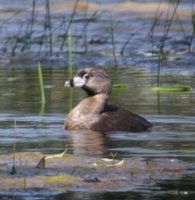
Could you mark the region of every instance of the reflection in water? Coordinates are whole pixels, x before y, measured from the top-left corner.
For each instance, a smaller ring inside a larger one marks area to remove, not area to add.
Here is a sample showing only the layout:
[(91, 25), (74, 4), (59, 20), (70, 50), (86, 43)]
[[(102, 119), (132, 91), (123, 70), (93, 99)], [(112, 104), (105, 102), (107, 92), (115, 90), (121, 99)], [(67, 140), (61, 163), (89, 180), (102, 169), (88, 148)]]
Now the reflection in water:
[(69, 200), (75, 199), (73, 200), (78, 200), (82, 199), (87, 200), (91, 199), (92, 200), (102, 200), (100, 199), (108, 200), (112, 200), (125, 199), (123, 200), (131, 199), (142, 200), (144, 199), (143, 196), (140, 192), (134, 191), (135, 192), (124, 191), (110, 192), (112, 191), (104, 192), (97, 192), (99, 193), (91, 192), (70, 192), (72, 191), (63, 194), (57, 195), (56, 196), (55, 198), (54, 196), (54, 200), (62, 200), (66, 199)]
[[(160, 187), (162, 190), (167, 191), (166, 194), (163, 195), (164, 198), (163, 199), (161, 195), (161, 199), (162, 200), (169, 199), (166, 197), (172, 196), (172, 199), (183, 199), (185, 196), (187, 200), (188, 199), (194, 199), (195, 187), (194, 181), (192, 176), (186, 176), (186, 175), (179, 179), (173, 180), (166, 179), (162, 181), (158, 181), (157, 183), (157, 187)], [(157, 198), (157, 200), (160, 199), (160, 198)]]
[(70, 134), (71, 141), (73, 148), (74, 153), (77, 154), (81, 154), (89, 156), (103, 155), (105, 153), (106, 145), (106, 135), (104, 132), (100, 132), (88, 130), (82, 130), (80, 131), (71, 131), (69, 132)]

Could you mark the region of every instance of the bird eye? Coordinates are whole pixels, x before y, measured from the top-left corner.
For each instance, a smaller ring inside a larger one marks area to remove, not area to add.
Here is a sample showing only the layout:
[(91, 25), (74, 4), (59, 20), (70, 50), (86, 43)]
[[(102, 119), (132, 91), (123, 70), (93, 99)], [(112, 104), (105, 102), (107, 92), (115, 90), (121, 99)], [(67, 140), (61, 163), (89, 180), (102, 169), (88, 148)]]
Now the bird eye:
[(90, 75), (88, 74), (86, 74), (82, 77), (85, 79), (89, 79)]

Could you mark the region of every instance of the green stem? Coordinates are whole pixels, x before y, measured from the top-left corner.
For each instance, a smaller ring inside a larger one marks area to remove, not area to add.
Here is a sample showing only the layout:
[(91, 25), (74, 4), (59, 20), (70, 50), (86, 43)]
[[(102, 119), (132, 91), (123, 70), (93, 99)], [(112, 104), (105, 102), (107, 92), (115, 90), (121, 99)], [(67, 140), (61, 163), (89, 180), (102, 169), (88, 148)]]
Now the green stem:
[(45, 104), (46, 101), (45, 100), (44, 84), (43, 84), (42, 69), (40, 61), (38, 64), (38, 74), (40, 86), (41, 99), (41, 103), (42, 105)]

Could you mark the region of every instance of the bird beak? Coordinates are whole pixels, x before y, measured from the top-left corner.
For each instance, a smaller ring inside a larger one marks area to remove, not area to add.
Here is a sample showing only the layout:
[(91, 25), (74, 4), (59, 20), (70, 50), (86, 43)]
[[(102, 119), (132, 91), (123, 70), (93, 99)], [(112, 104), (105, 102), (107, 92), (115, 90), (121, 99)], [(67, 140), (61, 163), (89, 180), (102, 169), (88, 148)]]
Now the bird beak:
[(64, 86), (68, 88), (73, 87), (72, 85), (71, 87), (71, 83), (70, 85), (71, 80), (69, 80), (65, 82)]

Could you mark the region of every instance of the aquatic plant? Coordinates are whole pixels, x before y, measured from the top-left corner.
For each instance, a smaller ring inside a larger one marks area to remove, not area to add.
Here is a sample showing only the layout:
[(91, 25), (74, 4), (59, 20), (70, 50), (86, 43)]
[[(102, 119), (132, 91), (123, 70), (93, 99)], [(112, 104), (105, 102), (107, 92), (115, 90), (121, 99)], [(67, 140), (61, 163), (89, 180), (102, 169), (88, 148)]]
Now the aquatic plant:
[[(15, 28), (16, 32), (7, 35), (3, 41), (1, 47), (1, 51), (4, 53), (10, 53), (13, 57), (17, 54), (24, 55), (52, 56), (61, 57), (68, 55), (68, 42), (69, 32), (71, 28), (72, 46), (72, 54), (86, 54), (93, 51), (88, 44), (96, 45), (102, 45), (100, 52), (95, 52), (99, 55), (100, 54), (104, 56), (102, 52), (108, 49), (112, 55), (114, 65), (117, 66), (120, 60), (127, 60), (125, 56), (119, 59), (118, 54), (123, 55), (129, 43), (137, 36), (136, 30), (130, 31), (126, 27), (121, 32), (127, 31), (125, 36), (120, 37), (116, 24), (118, 19), (115, 15), (115, 11), (110, 9), (109, 6), (114, 6), (115, 10), (118, 4), (108, 3), (107, 7), (104, 9), (102, 5), (90, 3), (89, 0), (83, 2), (76, 0), (70, 3), (62, 3), (64, 7), (68, 6), (70, 12), (62, 13), (64, 12), (58, 13), (53, 9), (61, 4), (48, 0), (44, 0), (42, 4), (35, 0), (31, 0), (31, 8), (25, 9), (18, 11), (5, 21), (18, 20), (17, 26)], [(158, 3), (154, 3), (157, 5), (155, 15), (150, 29), (148, 34), (152, 41), (152, 47), (158, 58), (160, 63), (166, 61), (168, 57), (167, 53), (170, 47), (169, 39), (176, 25), (180, 28), (184, 36), (179, 42), (187, 47), (188, 51), (192, 51), (194, 42), (195, 28), (194, 0), (191, 1), (191, 27), (187, 29), (180, 16), (181, 11), (177, 8), (182, 2), (179, 0), (170, 0), (165, 2), (161, 0)], [(89, 23), (95, 22), (92, 27), (93, 31), (99, 28), (99, 23), (101, 23), (101, 27), (106, 29), (98, 33), (90, 32), (89, 25)], [(20, 16), (16, 19), (13, 18), (19, 14), (25, 14), (26, 19)], [(159, 64), (157, 74), (160, 74), (162, 64)], [(99, 47), (94, 49), (98, 51)], [(149, 38), (141, 38), (145, 40)], [(157, 80), (158, 84), (161, 80)], [(105, 21), (105, 26), (102, 25)], [(124, 37), (127, 37), (124, 42)], [(100, 21), (96, 19), (99, 17)], [(37, 5), (41, 5), (41, 8)], [(90, 44), (89, 41), (93, 41)], [(135, 61), (129, 63), (131, 64)]]
[[(69, 30), (68, 39), (68, 75), (69, 79), (72, 77), (73, 73), (72, 56), (72, 39), (71, 30)], [(70, 89), (69, 94), (69, 105), (68, 103), (69, 107), (69, 110), (71, 110), (73, 106), (72, 103), (73, 105), (72, 101), (73, 103), (73, 91), (74, 90)]]
[(34, 27), (34, 26), (36, 18), (36, 12), (35, 14), (36, 8), (36, 0), (33, 0), (32, 2), (32, 6), (31, 17), (29, 25), (28, 24), (26, 30), (25, 34), (24, 39), (26, 42), (23, 42), (23, 44), (21, 48), (21, 52), (25, 52), (25, 50), (27, 54), (30, 54), (31, 52), (32, 42), (33, 44), (32, 38), (34, 30), (33, 31)]
[(63, 158), (64, 155), (67, 154), (68, 150), (68, 145), (66, 145), (64, 151), (62, 153), (49, 155), (45, 156), (45, 155), (40, 159), (36, 167), (37, 168), (45, 168), (46, 166), (46, 160), (48, 160), (56, 158)]
[(192, 11), (191, 9), (192, 15), (191, 19), (192, 23), (192, 31), (191, 35), (190, 35), (187, 37), (186, 37), (188, 41), (187, 40), (188, 48), (189, 53), (192, 49), (192, 46), (195, 35), (195, 14), (194, 5), (194, 1), (192, 1), (192, 6), (191, 7)]
[[(49, 54), (51, 57), (53, 53), (53, 49), (52, 34), (52, 30), (51, 21), (50, 6), (50, 0), (46, 0), (46, 5), (45, 3), (46, 9), (46, 14), (45, 19), (44, 30), (46, 33), (48, 29), (48, 40), (50, 41), (46, 42), (46, 44), (49, 43)], [(47, 36), (47, 33), (46, 34)]]
[(112, 50), (114, 62), (115, 67), (119, 66), (118, 65), (118, 63), (116, 55), (116, 50), (115, 37), (114, 33), (115, 29), (113, 21), (113, 17), (111, 13), (110, 27), (111, 39), (112, 46)]
[(15, 165), (16, 155), (15, 157), (16, 151), (16, 122), (14, 119), (14, 136), (13, 151), (13, 155), (12, 164), (12, 168), (10, 174), (14, 175), (15, 173), (16, 175), (16, 169)]
[(63, 33), (62, 42), (60, 46), (60, 49), (62, 52), (65, 44), (65, 42), (67, 38), (68, 33), (70, 29), (71, 25), (73, 21), (74, 15), (75, 17), (77, 7), (79, 3), (79, 0), (76, 0), (76, 1), (74, 5), (73, 11), (71, 15), (66, 29), (64, 35)]
[(116, 159), (117, 155), (118, 157), (118, 152), (112, 152), (114, 153), (110, 152), (110, 155), (112, 159)]
[(44, 86), (43, 82), (42, 67), (40, 61), (38, 64), (38, 76), (40, 87), (40, 91), (41, 101), (41, 105), (44, 105), (46, 103), (45, 96)]
[(132, 33), (128, 35), (130, 36), (129, 37), (122, 47), (120, 51), (120, 55), (123, 55), (126, 48), (129, 43), (135, 34), (136, 33)]
[(88, 51), (88, 37), (87, 30), (89, 22), (89, 20), (87, 20), (88, 16), (88, 7), (89, 0), (87, 0), (86, 3), (86, 7), (87, 9), (85, 9), (85, 20), (86, 18), (83, 28), (83, 32), (84, 46), (85, 50), (84, 50), (86, 54)]
[(124, 84), (120, 83), (118, 84), (114, 84), (113, 83), (112, 88), (115, 89), (125, 90), (129, 88), (129, 85), (128, 84)]
[(171, 92), (188, 92), (192, 91), (192, 87), (188, 86), (185, 86), (179, 85), (177, 86), (164, 86), (152, 87), (151, 89), (152, 91)]
[(69, 78), (71, 78), (73, 73), (72, 58), (72, 39), (71, 30), (69, 30), (68, 37), (68, 70)]
[(152, 46), (156, 45), (155, 46), (157, 47), (157, 54), (158, 58), (157, 67), (157, 86), (161, 85), (160, 84), (160, 75), (162, 63), (167, 60), (167, 56), (165, 50), (166, 44), (170, 30), (176, 15), (177, 15), (177, 10), (180, 3), (180, 0), (174, 0), (176, 1), (169, 0), (169, 4), (168, 9), (166, 13), (166, 16), (163, 29), (163, 33), (160, 38), (157, 44), (154, 44), (154, 39), (155, 29), (157, 27), (161, 17), (162, 17), (164, 13), (160, 11), (161, 3), (162, 5), (162, 0), (160, 2), (154, 18), (151, 28), (148, 34), (151, 38), (152, 42)]

